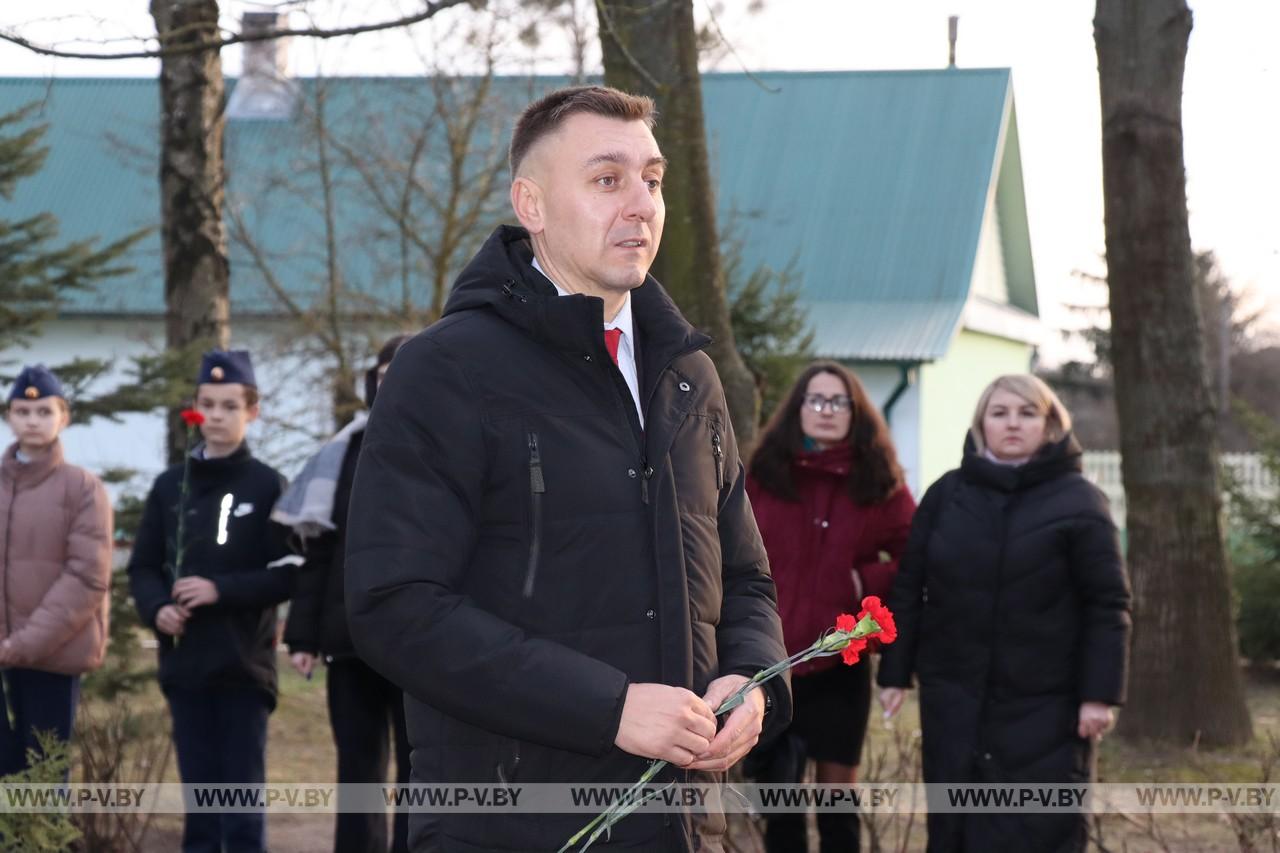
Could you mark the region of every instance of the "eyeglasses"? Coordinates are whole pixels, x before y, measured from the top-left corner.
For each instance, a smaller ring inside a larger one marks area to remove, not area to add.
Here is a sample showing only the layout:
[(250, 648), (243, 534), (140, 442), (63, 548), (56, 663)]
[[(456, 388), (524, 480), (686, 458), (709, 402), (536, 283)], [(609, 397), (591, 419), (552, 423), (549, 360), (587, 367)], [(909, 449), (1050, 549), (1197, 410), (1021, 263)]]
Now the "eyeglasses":
[(819, 394), (806, 394), (803, 398), (803, 405), (817, 413), (822, 413), (828, 406), (833, 414), (839, 414), (850, 410), (852, 405), (851, 397), (844, 395), (829, 397)]

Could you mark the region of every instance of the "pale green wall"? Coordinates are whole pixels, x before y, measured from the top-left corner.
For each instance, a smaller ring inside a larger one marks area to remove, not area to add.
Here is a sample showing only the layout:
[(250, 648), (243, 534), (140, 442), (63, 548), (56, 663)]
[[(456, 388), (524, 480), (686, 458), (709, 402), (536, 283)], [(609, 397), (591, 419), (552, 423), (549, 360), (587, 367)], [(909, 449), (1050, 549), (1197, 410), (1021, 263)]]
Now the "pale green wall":
[(964, 435), (970, 423), (977, 400), (983, 389), (1000, 374), (1025, 372), (1029, 370), (1032, 348), (1026, 344), (961, 329), (944, 359), (922, 366), (920, 382), (920, 445), (921, 487), (927, 487), (948, 470), (958, 466), (961, 457)]

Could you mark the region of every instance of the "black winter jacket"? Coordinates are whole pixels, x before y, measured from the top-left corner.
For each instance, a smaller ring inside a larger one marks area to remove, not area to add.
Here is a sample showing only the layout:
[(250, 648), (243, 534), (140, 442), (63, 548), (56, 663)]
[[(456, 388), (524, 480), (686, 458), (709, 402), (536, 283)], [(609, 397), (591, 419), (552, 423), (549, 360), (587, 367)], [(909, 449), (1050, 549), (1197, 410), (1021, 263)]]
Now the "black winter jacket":
[[(160, 686), (205, 689), (253, 687), (264, 691), (274, 708), (277, 692), (275, 637), (277, 604), (288, 597), (292, 573), (289, 565), (267, 566), (289, 555), (287, 528), (270, 521), (270, 513), (282, 490), (283, 479), (274, 469), (254, 458), (244, 444), (230, 456), (213, 459), (198, 458), (202, 447), (193, 450), (182, 576), (202, 576), (216, 583), (220, 600), (213, 605), (195, 608), (178, 643), (158, 630)], [(153, 628), (160, 607), (172, 603), (178, 506), (184, 466), (177, 464), (158, 476), (148, 496), (128, 567), (132, 595), (143, 623)]]
[[(978, 455), (969, 439), (961, 468), (946, 474), (928, 490), (919, 507), (889, 602), (899, 629), (898, 641), (884, 649), (878, 679), (882, 686), (908, 687), (914, 674), (919, 680), (925, 782), (1088, 782), (1091, 744), (1076, 735), (1079, 705), (1086, 701), (1122, 705), (1126, 681), (1130, 594), (1116, 534), (1105, 496), (1082, 476), (1080, 446), (1068, 435), (1020, 467), (1001, 466)], [(1071, 814), (929, 814), (929, 851), (1083, 850), (1083, 819)]]
[(356, 466), (365, 433), (361, 430), (351, 435), (335, 487), (332, 519), (336, 528), (306, 541), (304, 550), (305, 564), (294, 572), (295, 585), (292, 593), (284, 638), (291, 652), (306, 652), (323, 655), (329, 660), (355, 658), (345, 607), (344, 590), (344, 569), (347, 516)]
[[(709, 339), (692, 328), (653, 278), (631, 292), (645, 428), (641, 431), (632, 397), (603, 345), (603, 301), (582, 295), (560, 296), (530, 265), (532, 256), (525, 231), (505, 226), (493, 234), (456, 283), (442, 319), (397, 353), (375, 402), (359, 463), (349, 516), (346, 592), (353, 639), (361, 657), (405, 690), (415, 782), (632, 782), (649, 762), (613, 746), (628, 683), (659, 682), (701, 692), (720, 674), (751, 674), (785, 656), (772, 579), (744, 488), (744, 477), (722, 389), (711, 360), (701, 351)], [(555, 850), (591, 816), (444, 814), (436, 822), (418, 819), (411, 830), (415, 850), (480, 851)], [(675, 815), (638, 815), (619, 823), (604, 849), (683, 850), (695, 844), (689, 824)], [(767, 687), (773, 706), (765, 730), (785, 727), (790, 715), (789, 687), (779, 678)], [(709, 839), (724, 826), (718, 815), (701, 830)]]

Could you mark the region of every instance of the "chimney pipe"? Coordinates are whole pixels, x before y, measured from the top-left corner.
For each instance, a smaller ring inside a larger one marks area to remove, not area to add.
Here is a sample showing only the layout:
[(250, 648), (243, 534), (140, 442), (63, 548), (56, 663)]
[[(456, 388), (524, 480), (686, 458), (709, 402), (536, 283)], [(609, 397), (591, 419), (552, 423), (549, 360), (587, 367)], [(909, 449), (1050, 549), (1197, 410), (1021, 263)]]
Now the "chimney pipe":
[[(284, 78), (287, 74), (288, 40), (284, 38), (258, 40), (243, 43), (243, 76), (256, 76), (272, 79)], [(241, 34), (247, 37), (288, 28), (288, 14), (272, 12), (245, 12), (242, 17)]]
[(956, 50), (959, 16), (953, 15), (948, 18), (949, 50), (949, 57), (948, 68), (956, 68)]
[[(242, 74), (236, 82), (228, 102), (227, 115), (229, 119), (287, 119), (293, 114), (298, 94), (297, 84), (288, 78), (287, 41), (285, 37), (243, 42)], [(259, 35), (289, 28), (288, 13), (266, 12), (244, 12), (241, 21), (241, 33), (245, 36)]]

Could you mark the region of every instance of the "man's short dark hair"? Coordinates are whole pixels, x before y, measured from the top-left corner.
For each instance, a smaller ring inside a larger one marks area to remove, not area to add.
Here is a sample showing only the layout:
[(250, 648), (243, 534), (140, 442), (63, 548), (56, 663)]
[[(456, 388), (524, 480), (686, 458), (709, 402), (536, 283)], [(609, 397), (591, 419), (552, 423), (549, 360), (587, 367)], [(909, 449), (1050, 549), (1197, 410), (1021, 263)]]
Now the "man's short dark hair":
[(650, 130), (654, 127), (657, 114), (653, 100), (647, 96), (630, 94), (617, 89), (601, 86), (578, 86), (559, 89), (530, 104), (518, 118), (512, 136), (509, 152), (509, 163), (513, 179), (523, 160), (537, 141), (554, 132), (571, 116), (578, 113), (588, 113), (625, 121), (643, 121)]

